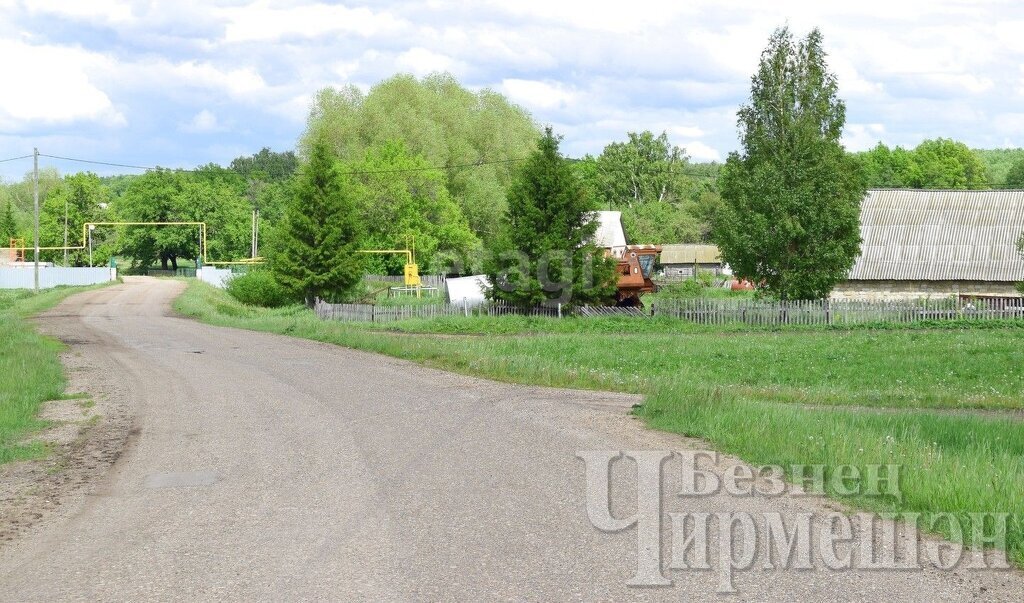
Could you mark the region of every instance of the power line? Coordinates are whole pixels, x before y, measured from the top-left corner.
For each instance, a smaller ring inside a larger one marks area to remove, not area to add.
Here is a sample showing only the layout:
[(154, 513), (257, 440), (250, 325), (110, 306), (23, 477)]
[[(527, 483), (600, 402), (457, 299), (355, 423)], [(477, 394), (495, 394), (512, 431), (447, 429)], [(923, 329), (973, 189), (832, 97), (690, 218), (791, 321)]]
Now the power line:
[(19, 160), (24, 159), (32, 158), (34, 156), (30, 154), (31, 155), (19, 156), (21, 157), (16, 157), (5, 159), (0, 160), (0, 163), (2, 163)]
[[(487, 161), (480, 160), (472, 163), (438, 166), (424, 166), (412, 168), (402, 168), (371, 170), (362, 170), (342, 172), (341, 175), (363, 175), (433, 171), (442, 171), (446, 170), (479, 167), (487, 165), (503, 164), (522, 161), (527, 158), (512, 158), (508, 159)], [(100, 161), (44, 154), (39, 156), (55, 159), (90, 164), (145, 170), (170, 169), (151, 166), (146, 166)], [(203, 168), (184, 169), (180, 168), (176, 171), (185, 171), (192, 172), (199, 171)]]
[(373, 170), (365, 170), (345, 172), (340, 173), (343, 175), (361, 175), (391, 173), (416, 172), (437, 170), (438, 171), (474, 167), (478, 167), (486, 165), (503, 164), (527, 160), (527, 158), (514, 158), (501, 160), (481, 161), (470, 163), (447, 166), (428, 166), (413, 168), (404, 168)]
[[(150, 170), (161, 169), (157, 167), (144, 166), (107, 162), (59, 156), (40, 153), (40, 156), (55, 159), (90, 164), (146, 170)], [(182, 170), (185, 171), (195, 171), (193, 170)]]

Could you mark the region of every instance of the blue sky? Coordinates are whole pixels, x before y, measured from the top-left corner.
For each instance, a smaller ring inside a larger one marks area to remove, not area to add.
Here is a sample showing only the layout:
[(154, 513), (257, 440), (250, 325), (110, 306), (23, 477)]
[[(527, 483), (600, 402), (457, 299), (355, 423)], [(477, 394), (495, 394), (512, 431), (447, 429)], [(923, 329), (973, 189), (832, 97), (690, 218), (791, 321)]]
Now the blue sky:
[[(311, 96), (320, 88), (352, 83), (365, 88), (400, 71), (421, 75), (437, 70), (450, 71), (471, 88), (489, 87), (503, 93), (564, 135), (563, 150), (570, 155), (594, 154), (629, 131), (664, 130), (697, 161), (722, 159), (737, 146), (735, 111), (748, 95), (750, 78), (771, 30), (787, 22), (799, 35), (818, 25), (848, 108), (845, 142), (852, 151), (865, 149), (880, 141), (912, 147), (925, 138), (950, 137), (984, 148), (1024, 146), (1024, 2), (933, 0), (835, 2), (739, 1), (616, 2), (543, 0), (378, 2), (244, 1), (0, 0), (0, 159), (27, 154), (35, 145), (44, 153), (132, 164), (189, 167), (213, 161), (221, 164), (264, 147), (292, 150), (304, 124)], [(19, 179), (32, 164), (23, 162), (0, 163), (0, 178)], [(68, 173), (83, 167), (47, 159), (42, 162)], [(95, 167), (98, 174), (127, 171)]]

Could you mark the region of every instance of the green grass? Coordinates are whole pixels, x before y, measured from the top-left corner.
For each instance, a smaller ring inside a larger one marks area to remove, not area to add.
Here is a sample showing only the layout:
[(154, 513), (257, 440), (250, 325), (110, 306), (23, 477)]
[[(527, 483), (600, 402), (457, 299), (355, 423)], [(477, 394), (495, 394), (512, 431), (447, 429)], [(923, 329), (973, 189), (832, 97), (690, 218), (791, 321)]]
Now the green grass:
[(40, 457), (46, 453), (46, 447), (40, 442), (20, 444), (30, 432), (46, 427), (46, 423), (36, 416), (43, 401), (62, 398), (66, 382), (58, 355), (63, 348), (61, 343), (51, 338), (40, 335), (26, 319), (55, 305), (69, 295), (96, 287), (66, 287), (46, 290), (37, 295), (28, 290), (0, 290), (0, 464), (12, 461)]
[(698, 326), (671, 319), (577, 319), (453, 317), (376, 325), (321, 321), (305, 309), (294, 307), (269, 311), (245, 307), (213, 288), (195, 283), (175, 302), (179, 312), (211, 323), (293, 335), (392, 355), (445, 369), (518, 383), (616, 390), (644, 394), (647, 402), (637, 412), (651, 427), (697, 437), (755, 464), (823, 464), (829, 467), (895, 462), (902, 466), (901, 497), (840, 496), (849, 504), (879, 511), (948, 512), (1005, 512), (1013, 514), (1006, 544), (1014, 560), (1024, 562), (1024, 422), (997, 413), (1024, 411), (1024, 331), (1018, 323), (923, 325), (893, 328), (786, 328), (771, 330)]

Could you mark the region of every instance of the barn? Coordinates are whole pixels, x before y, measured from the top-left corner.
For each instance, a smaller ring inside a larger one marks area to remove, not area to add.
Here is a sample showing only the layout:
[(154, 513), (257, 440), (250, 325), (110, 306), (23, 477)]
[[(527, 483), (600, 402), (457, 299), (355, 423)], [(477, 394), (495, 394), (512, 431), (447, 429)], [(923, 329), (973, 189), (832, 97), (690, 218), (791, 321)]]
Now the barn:
[(722, 274), (723, 266), (718, 247), (714, 245), (690, 244), (668, 244), (662, 246), (660, 260), (663, 276), (669, 279), (676, 278), (689, 278), (695, 276), (695, 269), (711, 272), (716, 275)]
[(861, 207), (862, 248), (847, 281), (838, 284), (832, 295), (834, 299), (899, 299), (961, 295), (996, 296), (1018, 295), (1014, 285), (1024, 280), (1024, 258), (1018, 248), (1024, 229), (1024, 190), (901, 190), (869, 190)]

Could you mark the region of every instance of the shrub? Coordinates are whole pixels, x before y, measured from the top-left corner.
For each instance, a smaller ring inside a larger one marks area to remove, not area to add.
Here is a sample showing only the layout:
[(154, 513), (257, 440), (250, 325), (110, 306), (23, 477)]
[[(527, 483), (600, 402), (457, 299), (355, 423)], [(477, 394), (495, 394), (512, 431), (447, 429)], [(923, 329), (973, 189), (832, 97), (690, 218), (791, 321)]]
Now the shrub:
[(286, 288), (276, 281), (273, 274), (266, 270), (255, 270), (233, 277), (228, 281), (226, 289), (229, 294), (240, 302), (247, 305), (273, 308), (287, 305), (294, 302), (294, 298)]

